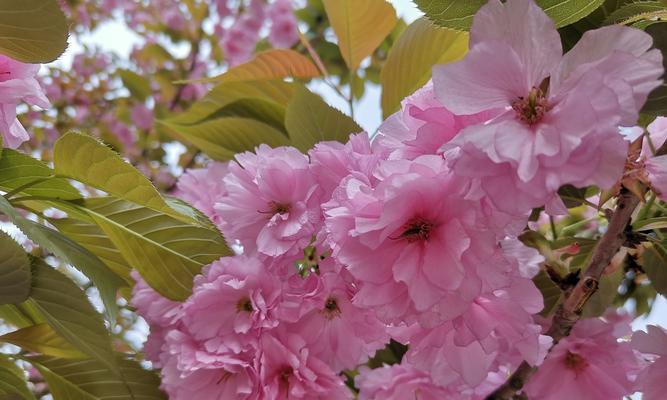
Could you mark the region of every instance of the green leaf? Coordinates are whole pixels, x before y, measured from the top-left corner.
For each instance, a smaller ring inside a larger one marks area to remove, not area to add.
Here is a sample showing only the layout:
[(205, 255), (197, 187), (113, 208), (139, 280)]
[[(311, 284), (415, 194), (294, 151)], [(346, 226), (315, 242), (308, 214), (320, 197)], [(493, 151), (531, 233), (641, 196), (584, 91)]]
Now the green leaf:
[(618, 23), (625, 24), (628, 20), (637, 21), (643, 19), (654, 17), (653, 13), (658, 12), (663, 12), (667, 10), (667, 7), (659, 1), (633, 1), (618, 8), (607, 17), (604, 22), (606, 24), (614, 24)]
[(60, 232), (86, 249), (99, 258), (109, 269), (129, 283), (134, 283), (130, 276), (131, 268), (120, 252), (111, 241), (97, 225), (91, 222), (83, 221), (71, 218), (53, 219), (49, 220)]
[(149, 180), (130, 164), (126, 162), (115, 152), (94, 138), (77, 132), (69, 132), (57, 140), (54, 146), (54, 166), (57, 174), (68, 177), (102, 190), (111, 195), (116, 196), (173, 216), (177, 218), (186, 219), (183, 215), (170, 208)]
[(0, 4), (0, 53), (22, 62), (29, 63), (47, 63), (53, 61), (61, 55), (67, 47), (68, 25), (65, 16), (61, 10), (57, 0), (25, 0), (17, 1), (3, 0)]
[(253, 119), (238, 117), (226, 117), (209, 120), (197, 125), (177, 125), (165, 121), (161, 123), (168, 128), (170, 133), (176, 138), (190, 143), (214, 159), (219, 160), (228, 160), (233, 158), (236, 153), (247, 151), (254, 151), (255, 147), (261, 144), (266, 144), (272, 147), (284, 146), (289, 144), (289, 139), (285, 134), (271, 126)]
[(644, 243), (643, 245), (644, 249), (638, 261), (651, 281), (651, 283), (655, 290), (661, 294), (667, 296), (667, 251), (662, 245), (651, 243)]
[(44, 323), (23, 328), (0, 336), (0, 342), (9, 343), (20, 347), (27, 351), (63, 358), (72, 358), (77, 359), (88, 358), (86, 355), (78, 350), (62, 337), (56, 333), (50, 325)]
[(215, 77), (197, 80), (197, 82), (230, 82), (247, 81), (280, 79), (289, 77), (309, 79), (320, 75), (320, 73), (315, 65), (306, 57), (293, 50), (287, 49), (271, 49), (256, 54), (253, 59), (245, 63), (233, 67), (224, 73)]
[(149, 80), (147, 77), (143, 77), (136, 73), (130, 70), (124, 69), (120, 69), (118, 73), (124, 85), (128, 90), (133, 97), (142, 102), (146, 100), (152, 93)]
[(548, 316), (553, 312), (560, 301), (562, 297), (562, 291), (550, 278), (544, 271), (540, 271), (533, 279), (533, 281), (542, 294), (544, 301), (544, 307), (540, 314), (543, 316)]
[(9, 325), (17, 328), (21, 328), (33, 325), (36, 322), (32, 320), (30, 316), (23, 311), (17, 305), (5, 304), (0, 306), (0, 320)]
[(85, 210), (105, 233), (131, 266), (139, 271), (148, 284), (164, 296), (173, 300), (183, 300), (190, 295), (193, 277), (200, 272), (202, 267), (223, 256), (232, 255), (219, 232), (194, 224), (189, 224), (153, 210), (120, 199), (108, 198), (96, 198), (85, 201)]
[(325, 8), (330, 24), (338, 39), (338, 44), (342, 57), (350, 70), (356, 70), (364, 58), (371, 55), (393, 29), (397, 21), (395, 11), (391, 5), (384, 0), (323, 0)]
[(33, 279), (30, 303), (35, 306), (44, 317), (47, 323), (61, 336), (80, 351), (99, 361), (117, 375), (119, 370), (112, 350), (110, 337), (104, 325), (104, 321), (89, 302), (87, 296), (80, 288), (64, 275), (40, 260), (36, 258), (33, 262)]
[(667, 228), (667, 217), (657, 217), (653, 218), (644, 219), (639, 221), (635, 221), (632, 225), (633, 231), (647, 231)]
[[(667, 113), (667, 82), (663, 82), (662, 85), (652, 91), (649, 95), (647, 101), (642, 108), (641, 113), (656, 115), (662, 115)], [(667, 23), (664, 22), (654, 23), (644, 29), (653, 39), (653, 43), (654, 47), (660, 50), (663, 56), (663, 67), (667, 68), (667, 45)]]
[(597, 290), (589, 299), (583, 308), (582, 317), (587, 318), (595, 317), (603, 315), (612, 304), (618, 293), (618, 289), (624, 276), (624, 269), (622, 265), (610, 273), (603, 273), (599, 281), (599, 285)]
[(27, 385), (25, 373), (12, 361), (5, 355), (0, 354), (0, 398), (15, 399), (18, 395), (18, 399), (35, 400), (35, 397), (29, 389)]
[(121, 358), (118, 354), (116, 360), (120, 368), (120, 376), (112, 376), (110, 371), (105, 365), (93, 360), (68, 360), (42, 356), (35, 356), (27, 358), (40, 372), (44, 377), (55, 400), (138, 400), (167, 399), (166, 395), (159, 390), (160, 381), (156, 374), (141, 367), (137, 362)]
[(52, 229), (25, 218), (6, 201), (4, 197), (0, 196), (0, 212), (4, 213), (20, 230), (41, 247), (51, 252), (65, 262), (76, 268), (89, 278), (97, 287), (109, 318), (113, 321), (117, 312), (116, 293), (119, 288), (127, 284), (115, 274), (93, 254), (80, 245)]
[(217, 85), (204, 97), (196, 102), (186, 111), (174, 117), (167, 119), (166, 122), (177, 125), (194, 125), (217, 117), (223, 109), (239, 101), (248, 100), (262, 101), (269, 104), (272, 108), (284, 109), (292, 96), (296, 85), (293, 83), (274, 80), (258, 81), (228, 82)]
[(22, 193), (34, 196), (44, 196), (67, 200), (78, 199), (82, 197), (77, 189), (74, 188), (66, 179), (55, 177), (54, 171), (42, 162), (29, 156), (14, 150), (4, 148), (0, 160), (0, 189), (9, 192), (18, 189)]
[(0, 230), (0, 304), (16, 304), (25, 301), (28, 297), (30, 293), (31, 276), (30, 271), (30, 262), (23, 248), (4, 232)]
[[(469, 30), (472, 23), (473, 17), (480, 7), (487, 3), (487, 0), (473, 0), (469, 1), (449, 0), (415, 0), (416, 5), (426, 14), (426, 16), (437, 24), (445, 27), (460, 30)], [(605, 0), (537, 0), (536, 3), (541, 6), (546, 13), (555, 21), (557, 27), (562, 27), (576, 22), (585, 17), (603, 4)]]
[(301, 86), (296, 92), (293, 98), (288, 105), (285, 119), (285, 123), (293, 146), (305, 152), (312, 148), (316, 143), (326, 140), (335, 140), (343, 143), (347, 142), (350, 134), (364, 131), (351, 118), (326, 103), (319, 97)]
[(434, 65), (450, 63), (461, 59), (468, 50), (468, 34), (435, 26), (432, 22), (425, 18), (421, 18), (410, 24), (393, 45), (380, 74), (380, 80), (382, 87), (382, 95), (381, 100), (384, 119), (399, 109), (401, 100), (411, 94), (426, 83), (431, 76), (431, 70)]

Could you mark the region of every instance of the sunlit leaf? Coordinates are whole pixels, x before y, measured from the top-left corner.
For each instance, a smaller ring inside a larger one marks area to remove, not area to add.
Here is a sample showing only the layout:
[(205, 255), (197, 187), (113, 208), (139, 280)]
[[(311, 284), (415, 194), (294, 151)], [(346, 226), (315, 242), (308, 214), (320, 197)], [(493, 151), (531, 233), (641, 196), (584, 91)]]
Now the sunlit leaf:
[(67, 48), (68, 26), (65, 16), (61, 10), (57, 0), (1, 0), (0, 5), (0, 54), (5, 54), (16, 60), (28, 63), (48, 63), (59, 57)]
[(114, 198), (96, 198), (85, 201), (85, 209), (96, 223), (100, 227), (123, 256), (131, 267), (136, 268), (148, 283), (165, 297), (175, 300), (182, 300), (188, 297), (191, 292), (193, 278), (203, 266), (223, 256), (232, 254), (219, 232), (199, 225), (189, 224), (145, 207)]
[(9, 343), (18, 346), (27, 351), (58, 357), (79, 359), (88, 358), (85, 354), (76, 349), (73, 345), (57, 334), (53, 328), (47, 324), (39, 324), (30, 326), (0, 336), (0, 342)]
[(110, 337), (105, 327), (103, 318), (91, 305), (85, 293), (63, 274), (57, 271), (40, 260), (33, 260), (33, 275), (31, 296), (29, 301), (37, 308), (44, 317), (49, 325), (61, 336), (79, 350), (103, 364), (110, 370), (117, 374), (119, 370), (112, 350)]
[(381, 71), (380, 79), (382, 87), (382, 95), (381, 99), (384, 118), (399, 109), (401, 100), (411, 94), (426, 83), (431, 76), (431, 69), (433, 65), (450, 63), (461, 59), (468, 50), (468, 34), (447, 29), (436, 26), (426, 18), (420, 18), (408, 26), (392, 47), (385, 64)]
[(321, 141), (332, 140), (346, 143), (350, 134), (360, 132), (364, 130), (349, 117), (326, 103), (318, 96), (302, 87), (298, 89), (287, 107), (285, 122), (292, 145), (305, 152)]
[(0, 230), (0, 304), (14, 304), (23, 302), (28, 298), (30, 291), (30, 283), (31, 279), (30, 268), (30, 262), (23, 248), (8, 235)]
[(147, 77), (143, 77), (136, 73), (130, 70), (124, 69), (120, 69), (118, 73), (124, 85), (128, 90), (132, 96), (138, 100), (143, 102), (152, 92), (149, 79)]
[(392, 30), (397, 21), (395, 11), (391, 5), (384, 0), (323, 0), (329, 21), (338, 39), (338, 43), (342, 57), (351, 70), (356, 70), (364, 58), (370, 56)]
[(160, 400), (168, 398), (159, 389), (160, 381), (156, 374), (141, 367), (137, 362), (121, 358), (120, 355), (116, 355), (116, 362), (120, 367), (120, 374), (115, 377), (105, 365), (94, 360), (68, 360), (42, 356), (29, 357), (29, 361), (39, 370), (47, 382), (55, 400)]

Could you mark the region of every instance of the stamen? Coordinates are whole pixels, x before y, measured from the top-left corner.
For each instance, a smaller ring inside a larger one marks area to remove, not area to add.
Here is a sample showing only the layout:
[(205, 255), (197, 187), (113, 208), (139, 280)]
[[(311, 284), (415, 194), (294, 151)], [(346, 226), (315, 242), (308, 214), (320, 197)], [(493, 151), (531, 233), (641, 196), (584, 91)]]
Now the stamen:
[(237, 313), (243, 312), (247, 312), (249, 313), (254, 311), (251, 300), (247, 297), (242, 297), (238, 302), (236, 308)]
[(573, 370), (577, 374), (581, 372), (587, 368), (588, 363), (583, 357), (578, 354), (568, 351), (565, 357), (565, 364), (566, 368)]
[(527, 97), (520, 97), (512, 103), (512, 107), (520, 120), (529, 125), (535, 124), (541, 121), (544, 116), (550, 109), (546, 98), (542, 89), (533, 87)]
[(269, 209), (266, 211), (262, 211), (258, 210), (259, 213), (263, 214), (267, 214), (272, 216), (277, 214), (281, 214), (281, 215), (285, 214), (289, 212), (292, 206), (288, 203), (279, 203), (274, 201), (270, 201), (268, 204)]
[(407, 239), (408, 242), (423, 241), (428, 241), (430, 237), (430, 234), (434, 226), (433, 223), (421, 217), (415, 217), (404, 225), (402, 233), (397, 237), (390, 238), (395, 240), (402, 239)]
[(322, 311), (322, 312), (326, 318), (330, 320), (334, 318), (340, 316), (341, 312), (340, 308), (338, 306), (337, 301), (334, 297), (330, 297), (326, 300), (325, 304), (325, 308)]

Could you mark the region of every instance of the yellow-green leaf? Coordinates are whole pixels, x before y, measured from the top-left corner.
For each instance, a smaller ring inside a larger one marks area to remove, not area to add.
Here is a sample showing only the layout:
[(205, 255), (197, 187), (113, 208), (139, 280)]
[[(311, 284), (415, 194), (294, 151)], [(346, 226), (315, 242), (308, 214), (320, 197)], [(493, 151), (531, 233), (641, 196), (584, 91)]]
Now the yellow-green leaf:
[(661, 294), (667, 296), (667, 250), (662, 246), (658, 244), (648, 243), (643, 243), (644, 248), (638, 261), (649, 278), (654, 289)]
[(144, 77), (130, 70), (124, 69), (117, 71), (124, 85), (132, 95), (135, 98), (140, 101), (144, 101), (147, 97), (151, 95), (152, 91), (150, 85), (148, 77)]
[(23, 248), (4, 232), (0, 230), (0, 304), (14, 304), (23, 302), (28, 298), (30, 291), (31, 274), (30, 271), (30, 262)]
[(29, 361), (38, 369), (45, 379), (55, 400), (166, 400), (166, 395), (159, 390), (160, 380), (156, 374), (141, 367), (137, 362), (121, 358), (120, 354), (115, 356), (116, 362), (120, 367), (120, 374), (116, 376), (112, 375), (110, 370), (103, 364), (93, 360), (69, 360), (43, 356), (28, 357)]
[(30, 326), (0, 336), (0, 342), (9, 343), (20, 347), (27, 351), (56, 357), (80, 359), (88, 357), (85, 354), (78, 350), (62, 337), (56, 333), (54, 329), (48, 324), (39, 324)]
[(110, 370), (117, 374), (119, 370), (112, 350), (110, 337), (105, 327), (102, 316), (91, 305), (85, 293), (64, 275), (37, 258), (33, 263), (33, 270), (32, 289), (29, 302), (43, 315), (46, 321), (57, 333), (82, 352), (104, 364)]
[(343, 58), (351, 70), (356, 70), (364, 58), (370, 56), (392, 30), (397, 21), (394, 8), (384, 0), (323, 0), (325, 9), (331, 25), (338, 39), (338, 44)]
[(231, 82), (281, 79), (289, 77), (294, 78), (308, 79), (319, 76), (320, 72), (310, 59), (293, 50), (287, 49), (273, 49), (257, 53), (253, 59), (245, 63), (233, 67), (224, 73), (215, 77), (204, 79), (199, 81), (217, 82), (221, 83), (226, 82)]
[(454, 62), (460, 60), (468, 50), (468, 34), (436, 26), (426, 18), (420, 18), (407, 27), (392, 47), (380, 75), (380, 80), (382, 87), (382, 94), (381, 99), (383, 114), (385, 118), (399, 109), (401, 100), (411, 94), (426, 83), (430, 79), (432, 66)]
[(297, 90), (287, 108), (285, 122), (292, 145), (305, 153), (319, 141), (334, 140), (345, 143), (351, 133), (357, 133), (364, 130), (349, 117), (326, 103), (318, 96), (302, 87)]
[(175, 300), (183, 300), (190, 295), (193, 277), (198, 274), (203, 266), (221, 257), (232, 254), (219, 232), (196, 224), (189, 224), (153, 210), (120, 199), (108, 198), (95, 198), (85, 201), (85, 210), (120, 252), (131, 267), (137, 269), (149, 285), (166, 297)]
[(277, 147), (289, 144), (289, 139), (284, 133), (269, 125), (250, 118), (236, 117), (226, 117), (208, 120), (202, 123), (194, 125), (177, 125), (165, 121), (161, 122), (174, 137), (192, 144), (214, 159), (219, 160), (228, 160), (233, 158), (236, 153), (247, 151), (253, 151), (255, 147), (261, 144), (266, 144), (272, 147)]
[(0, 354), (0, 399), (4, 399), (6, 398), (10, 400), (22, 399), (27, 400), (35, 400), (34, 396), (27, 386), (26, 376), (22, 369), (17, 366), (15, 362), (11, 360), (4, 354)]
[(4, 54), (16, 60), (28, 63), (48, 63), (59, 57), (65, 50), (67, 46), (68, 30), (67, 22), (57, 0), (0, 0), (0, 54)]

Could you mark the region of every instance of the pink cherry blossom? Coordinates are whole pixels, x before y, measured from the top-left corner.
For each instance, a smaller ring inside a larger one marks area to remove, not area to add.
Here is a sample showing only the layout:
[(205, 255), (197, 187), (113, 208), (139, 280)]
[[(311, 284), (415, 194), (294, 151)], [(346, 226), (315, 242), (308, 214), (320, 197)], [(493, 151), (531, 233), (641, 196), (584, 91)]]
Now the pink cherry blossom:
[(163, 297), (148, 285), (138, 272), (134, 271), (131, 274), (136, 283), (132, 291), (132, 304), (146, 321), (161, 327), (168, 327), (174, 324), (182, 315), (182, 304)]
[(214, 208), (221, 218), (220, 229), (228, 240), (239, 240), (247, 253), (256, 250), (267, 256), (276, 257), (288, 254), (298, 254), (308, 245), (321, 225), (321, 214), (319, 202), (320, 191), (315, 178), (309, 168), (308, 158), (296, 149), (289, 147), (271, 148), (263, 144), (256, 149), (256, 154), (247, 152), (236, 155), (237, 163), (229, 163), (229, 172), (224, 179), (227, 195), (219, 199)]
[(298, 335), (283, 331), (275, 331), (271, 334), (263, 335), (261, 341), (261, 356), (258, 362), (263, 398), (268, 399), (334, 399), (352, 399), (352, 393), (344, 384), (341, 378), (322, 361), (313, 355), (307, 346), (305, 340)]
[(529, 398), (537, 398), (547, 400), (567, 399), (578, 400), (596, 400), (619, 399), (634, 392), (633, 380), (639, 369), (639, 363), (628, 342), (619, 342), (617, 338), (618, 333), (624, 334), (630, 330), (625, 321), (625, 329), (600, 319), (586, 319), (578, 322), (568, 337), (561, 340), (551, 351), (543, 363), (525, 387), (525, 391)]
[(345, 269), (339, 272), (333, 271), (323, 273), (315, 279), (321, 280), (317, 296), (307, 296), (301, 303), (302, 308), (311, 309), (301, 316), (296, 323), (286, 325), (290, 332), (295, 332), (305, 339), (312, 355), (317, 357), (326, 363), (335, 371), (340, 371), (344, 369), (353, 369), (358, 365), (363, 363), (378, 350), (384, 347), (389, 341), (384, 324), (378, 320), (373, 311), (360, 308), (352, 303), (352, 299), (358, 290), (353, 279)]
[(442, 146), (454, 138), (463, 127), (481, 123), (492, 118), (497, 113), (485, 111), (474, 115), (455, 115), (444, 107), (436, 97), (433, 88), (433, 82), (429, 81), (425, 86), (406, 98), (401, 103), (401, 110), (395, 113), (385, 120), (379, 129), (379, 134), (375, 141), (391, 152), (388, 158), (395, 159), (412, 159), (425, 154), (439, 154)]
[(219, 162), (211, 162), (205, 168), (195, 169), (189, 169), (179, 178), (175, 194), (178, 197), (186, 201), (209, 217), (215, 225), (220, 226), (221, 222), (221, 218), (216, 212), (214, 207), (216, 202), (227, 194), (223, 181), (228, 172), (228, 164)]
[(498, 265), (488, 261), (498, 249), (495, 234), (484, 228), (483, 215), (477, 203), (464, 198), (467, 186), (458, 181), (445, 167), (442, 158), (435, 156), (423, 156), (413, 161), (384, 161), (375, 173), (380, 182), (373, 186), (366, 177), (352, 175), (344, 179), (331, 200), (323, 205), (330, 242), (334, 245), (333, 254), (362, 284), (355, 300), (357, 304), (375, 309), (386, 322), (402, 322), (427, 315), (429, 319), (452, 318), (460, 314), (480, 292), (485, 284), (493, 286), (506, 283), (501, 269), (512, 267), (505, 263)]
[(667, 118), (659, 116), (647, 126), (647, 134), (643, 143), (641, 154), (646, 157), (649, 157), (654, 154), (654, 150), (658, 149), (664, 144), (667, 139)]
[(153, 112), (147, 107), (143, 104), (136, 104), (132, 109), (131, 114), (131, 118), (134, 125), (140, 129), (145, 130), (150, 130), (153, 124)]
[(280, 48), (288, 48), (293, 46), (299, 39), (298, 32), (297, 21), (292, 8), (292, 4), (291, 0), (277, 0), (269, 7), (268, 14), (271, 23), (269, 37), (269, 41), (273, 47)]
[(0, 130), (5, 147), (16, 148), (22, 143), (29, 140), (29, 135), (16, 117), (16, 105), (22, 100), (31, 105), (47, 108), (50, 104), (44, 93), (44, 91), (35, 77), (40, 69), (39, 65), (22, 63), (0, 54)]
[(450, 399), (465, 400), (470, 398), (453, 389), (439, 386), (435, 383), (430, 375), (407, 364), (398, 364), (374, 369), (364, 367), (360, 368), (360, 373), (355, 379), (355, 384), (359, 389), (359, 400), (403, 400), (407, 399), (434, 400)]
[(211, 354), (237, 354), (257, 346), (257, 341), (261, 330), (275, 327), (278, 323), (273, 313), (280, 301), (281, 284), (276, 278), (267, 272), (263, 264), (256, 258), (241, 255), (233, 257), (224, 257), (208, 266), (202, 275), (196, 277), (192, 295), (183, 306), (183, 328)]
[[(470, 50), (462, 62), (434, 67), (434, 82), (436, 94), (446, 108), (457, 114), (472, 114), (495, 109), (505, 110), (502, 114), (486, 124), (469, 126), (446, 145), (445, 149), (463, 148), (457, 156), (472, 159), (454, 164), (454, 171), (483, 180), (481, 184), (500, 208), (535, 207), (547, 203), (553, 211), (565, 211), (554, 196), (559, 186), (569, 183), (576, 186), (597, 185), (604, 188), (611, 187), (621, 175), (627, 144), (619, 137), (617, 125), (633, 126), (649, 92), (660, 84), (659, 78), (663, 73), (661, 53), (650, 49), (653, 40), (648, 34), (636, 29), (614, 25), (587, 32), (572, 50), (563, 56), (560, 38), (552, 20), (531, 0), (510, 0), (505, 3), (493, 0), (480, 9), (474, 18), (470, 39)], [(489, 163), (468, 171), (471, 165), (483, 164), (484, 157)], [(515, 205), (511, 202), (517, 198), (526, 200)]]
[(644, 400), (658, 400), (663, 398), (667, 392), (667, 359), (667, 331), (659, 326), (649, 325), (646, 332), (640, 331), (635, 332), (632, 337), (632, 347), (636, 350), (646, 355), (651, 363), (643, 370), (637, 378), (638, 388), (642, 392)]

